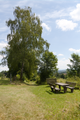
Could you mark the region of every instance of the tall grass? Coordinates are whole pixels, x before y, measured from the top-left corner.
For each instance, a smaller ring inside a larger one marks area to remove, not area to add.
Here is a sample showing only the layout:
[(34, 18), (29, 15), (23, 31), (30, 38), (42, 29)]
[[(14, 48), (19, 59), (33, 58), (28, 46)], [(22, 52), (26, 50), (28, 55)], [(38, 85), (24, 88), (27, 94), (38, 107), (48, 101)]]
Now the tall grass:
[(59, 93), (55, 94), (57, 93), (51, 92), (51, 91), (50, 87), (47, 85), (36, 85), (36, 84), (32, 82), (25, 84), (15, 85), (8, 83), (7, 86), (5, 81), (9, 82), (7, 78), (3, 83), (5, 84), (0, 85), (0, 120), (80, 120), (80, 90), (74, 90), (73, 94), (69, 89), (66, 94), (65, 92), (64, 94), (63, 90)]

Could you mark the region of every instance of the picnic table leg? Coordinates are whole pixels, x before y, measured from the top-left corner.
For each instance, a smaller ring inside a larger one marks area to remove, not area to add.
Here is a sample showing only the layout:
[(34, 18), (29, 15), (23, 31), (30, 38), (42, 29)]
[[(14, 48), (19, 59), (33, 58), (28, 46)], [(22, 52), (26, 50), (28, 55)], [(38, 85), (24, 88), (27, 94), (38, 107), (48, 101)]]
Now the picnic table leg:
[(64, 87), (64, 93), (66, 93), (67, 89), (67, 87)]
[(53, 88), (51, 87), (52, 92), (53, 92)]
[(73, 89), (71, 89), (71, 93), (73, 93)]
[(61, 92), (61, 86), (59, 84), (59, 88)]

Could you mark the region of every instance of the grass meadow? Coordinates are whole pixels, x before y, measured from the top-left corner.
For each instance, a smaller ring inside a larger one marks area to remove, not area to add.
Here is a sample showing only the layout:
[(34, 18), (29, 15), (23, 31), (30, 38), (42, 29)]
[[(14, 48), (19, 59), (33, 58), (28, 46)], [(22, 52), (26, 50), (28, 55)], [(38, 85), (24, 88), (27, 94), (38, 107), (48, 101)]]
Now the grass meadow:
[(0, 120), (80, 120), (80, 90), (77, 89), (76, 88), (72, 94), (68, 88), (67, 94), (62, 91), (63, 92), (57, 93), (51, 92), (51, 90), (49, 86), (47, 85), (39, 85), (39, 86), (33, 83), (29, 83), (25, 84), (24, 83), (20, 84), (14, 83), (16, 84), (10, 84), (9, 80), (7, 79), (3, 80), (0, 80)]

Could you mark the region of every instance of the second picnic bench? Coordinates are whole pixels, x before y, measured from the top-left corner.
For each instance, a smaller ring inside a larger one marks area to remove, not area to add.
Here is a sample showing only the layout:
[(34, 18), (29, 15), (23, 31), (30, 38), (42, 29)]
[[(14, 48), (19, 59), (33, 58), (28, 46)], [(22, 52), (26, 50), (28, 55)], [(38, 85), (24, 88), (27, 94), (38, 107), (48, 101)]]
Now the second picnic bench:
[(67, 85), (68, 84), (70, 85), (65, 87), (71, 89), (72, 94), (73, 92), (73, 91), (76, 85), (76, 83), (72, 82), (70, 82), (66, 81)]

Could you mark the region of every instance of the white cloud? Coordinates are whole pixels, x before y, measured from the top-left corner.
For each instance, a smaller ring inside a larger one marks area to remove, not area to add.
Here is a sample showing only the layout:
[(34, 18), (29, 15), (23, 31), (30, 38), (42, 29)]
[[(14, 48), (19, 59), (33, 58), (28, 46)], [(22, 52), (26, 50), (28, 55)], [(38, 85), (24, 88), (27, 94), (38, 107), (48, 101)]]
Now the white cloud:
[(19, 7), (26, 6), (30, 6), (32, 8), (41, 8), (41, 6), (37, 4), (39, 1), (34, 1), (30, 2), (30, 0), (20, 0), (14, 5), (17, 6), (21, 6)]
[(43, 0), (46, 1), (50, 1), (48, 2), (52, 1), (51, 2), (55, 0)]
[(2, 57), (4, 56), (0, 55), (0, 59), (4, 58)]
[(53, 52), (54, 55), (56, 55), (56, 52)]
[(23, 6), (27, 4), (28, 0), (21, 0), (15, 4), (17, 5), (15, 6)]
[[(0, 51), (9, 44), (5, 43), (7, 42), (1, 42), (0, 45)], [(0, 64), (0, 72), (4, 70), (6, 70), (7, 72), (8, 68), (7, 66), (1, 66)], [(1, 59), (4, 57), (1, 55), (0, 55), (0, 61), (1, 63)]]
[(75, 26), (76, 28), (78, 24), (76, 23), (72, 23), (74, 22), (64, 19), (60, 19), (62, 20), (56, 20), (57, 28), (61, 28), (62, 30), (63, 31), (74, 30)]
[(58, 56), (65, 56), (62, 54), (58, 54)]
[(0, 44), (2, 40), (3, 42), (6, 38), (7, 41), (7, 34), (10, 32), (6, 33), (8, 32), (4, 32), (0, 33)]
[(10, 69), (6, 66), (0, 66), (0, 73), (2, 71), (6, 71), (4, 70), (8, 71)]
[(62, 59), (65, 60), (65, 58)]
[(71, 12), (70, 13), (71, 18), (76, 21), (79, 21), (80, 19), (80, 4), (77, 4), (76, 7), (76, 9), (75, 9)]
[[(0, 2), (0, 13), (4, 13), (3, 12), (7, 13), (10, 8), (10, 7), (13, 5), (9, 3), (11, 2), (2, 0)], [(5, 3), (4, 4), (4, 2), (5, 2)]]
[(44, 23), (40, 24), (43, 25), (41, 26), (47, 30), (47, 31), (51, 32), (51, 28), (46, 24)]
[(63, 59), (58, 61), (58, 66), (57, 66), (60, 70), (67, 69), (68, 68), (67, 64), (70, 64), (70, 60), (68, 59)]
[(5, 38), (6, 43), (7, 42), (7, 38)]
[(59, 18), (70, 15), (66, 12), (65, 12), (64, 8), (63, 10), (51, 12), (46, 13), (44, 16), (40, 16), (40, 17), (42, 20), (47, 19), (55, 18)]
[(80, 30), (75, 31), (78, 32), (80, 32)]
[(0, 32), (4, 32), (5, 31), (9, 29), (6, 27), (0, 27)]
[(80, 53), (80, 49), (76, 50), (77, 49), (70, 48), (69, 51), (76, 53)]
[(7, 44), (6, 42), (1, 42), (0, 45), (0, 50), (1, 50), (8, 45)]

